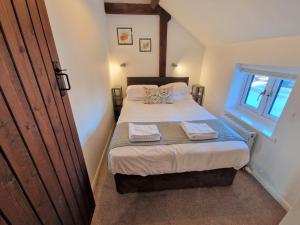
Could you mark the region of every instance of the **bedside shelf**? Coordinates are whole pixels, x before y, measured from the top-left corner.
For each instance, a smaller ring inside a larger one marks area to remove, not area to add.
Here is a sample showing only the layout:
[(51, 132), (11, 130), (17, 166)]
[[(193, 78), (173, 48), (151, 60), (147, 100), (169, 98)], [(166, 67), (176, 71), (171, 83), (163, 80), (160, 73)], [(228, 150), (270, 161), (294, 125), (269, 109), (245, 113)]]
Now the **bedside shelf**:
[(113, 103), (114, 112), (115, 120), (117, 121), (120, 115), (123, 104), (123, 100), (122, 87), (120, 86), (116, 86), (111, 89), (112, 93), (112, 97)]
[(202, 106), (203, 102), (205, 87), (200, 85), (192, 85), (192, 93), (191, 93), (193, 98), (198, 104)]

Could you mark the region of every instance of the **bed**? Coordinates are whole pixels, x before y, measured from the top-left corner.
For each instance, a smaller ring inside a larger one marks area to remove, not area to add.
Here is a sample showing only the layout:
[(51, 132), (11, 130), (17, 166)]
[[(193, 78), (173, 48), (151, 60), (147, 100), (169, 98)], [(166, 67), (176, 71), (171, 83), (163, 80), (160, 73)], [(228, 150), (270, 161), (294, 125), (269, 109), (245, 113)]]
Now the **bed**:
[[(237, 171), (248, 163), (249, 159), (249, 149), (246, 143), (242, 141), (227, 141), (225, 142), (191, 143), (163, 145), (139, 146), (124, 146), (110, 149), (108, 155), (108, 166), (110, 170), (114, 175), (117, 191), (120, 193), (139, 192), (158, 191), (169, 189), (178, 189), (200, 187), (223, 186), (232, 184)], [(138, 101), (131, 101), (125, 98), (120, 116), (117, 124), (128, 122), (152, 122), (185, 121), (217, 119), (216, 117), (200, 106), (190, 97), (190, 98), (170, 104), (155, 104), (151, 105)], [(127, 77), (127, 85), (146, 84), (151, 84), (162, 85), (174, 82), (184, 82), (188, 84), (188, 77)]]

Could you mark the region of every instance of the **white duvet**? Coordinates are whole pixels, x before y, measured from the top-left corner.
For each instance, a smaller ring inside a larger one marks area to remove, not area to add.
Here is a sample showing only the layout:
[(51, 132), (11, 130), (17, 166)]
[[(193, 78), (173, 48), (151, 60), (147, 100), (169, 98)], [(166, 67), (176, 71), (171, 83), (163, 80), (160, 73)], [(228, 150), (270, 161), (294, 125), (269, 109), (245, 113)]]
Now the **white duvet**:
[[(249, 151), (248, 147), (244, 142), (238, 141), (228, 141), (226, 142), (192, 143), (184, 144), (164, 145), (142, 146), (132, 146), (118, 147), (111, 150), (108, 155), (108, 164), (109, 168), (113, 174), (120, 173), (130, 175), (139, 175), (143, 176), (159, 174), (209, 170), (221, 168), (232, 168), (239, 169), (248, 163), (249, 159)], [(150, 122), (173, 121), (182, 121), (201, 120), (216, 119), (213, 115), (197, 104), (191, 97), (189, 99), (179, 101), (173, 104), (145, 104), (141, 101), (130, 101), (124, 98), (123, 107), (118, 122)]]

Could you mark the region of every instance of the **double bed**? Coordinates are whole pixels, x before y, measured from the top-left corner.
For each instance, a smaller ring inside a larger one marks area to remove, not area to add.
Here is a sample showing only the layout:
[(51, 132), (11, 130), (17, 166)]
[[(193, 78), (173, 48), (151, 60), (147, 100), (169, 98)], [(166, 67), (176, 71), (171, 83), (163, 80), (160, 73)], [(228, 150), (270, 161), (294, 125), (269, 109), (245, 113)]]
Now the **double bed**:
[[(139, 146), (132, 145), (117, 147), (110, 149), (108, 153), (108, 166), (110, 170), (114, 175), (116, 184), (117, 191), (121, 193), (151, 191), (156, 191), (170, 189), (217, 186), (231, 185), (238, 170), (247, 164), (249, 160), (249, 149), (247, 145), (244, 141), (235, 141), (217, 141), (176, 144)], [(123, 107), (117, 125), (123, 123), (129, 123), (133, 122), (137, 123), (146, 122), (150, 123), (184, 121), (213, 120), (217, 118), (195, 102), (191, 96), (183, 100), (177, 101), (172, 104), (144, 104), (143, 101), (134, 101), (124, 98)], [(184, 82), (188, 84), (188, 78), (184, 77), (169, 77), (165, 78), (157, 77), (127, 77), (127, 86), (141, 84), (151, 84), (162, 85), (175, 82)]]

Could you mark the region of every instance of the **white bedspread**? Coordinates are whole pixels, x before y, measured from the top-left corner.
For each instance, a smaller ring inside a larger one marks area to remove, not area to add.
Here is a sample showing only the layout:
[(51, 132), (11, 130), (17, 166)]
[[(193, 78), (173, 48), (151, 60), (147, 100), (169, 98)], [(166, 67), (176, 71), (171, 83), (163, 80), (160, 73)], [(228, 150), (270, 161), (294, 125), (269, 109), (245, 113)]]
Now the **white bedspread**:
[[(111, 149), (108, 155), (108, 164), (109, 168), (113, 174), (120, 173), (130, 175), (139, 175), (143, 176), (168, 173), (175, 173), (193, 171), (199, 171), (232, 167), (238, 170), (249, 162), (249, 151), (248, 147), (244, 142), (238, 141), (229, 141), (225, 142), (194, 143), (184, 144), (165, 145), (143, 146), (128, 146)], [(202, 120), (215, 119), (215, 117), (196, 103), (192, 98), (180, 101), (173, 104), (145, 104), (141, 101), (131, 101), (124, 99), (122, 111), (117, 123), (126, 122), (150, 122), (173, 121), (181, 121)]]

